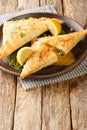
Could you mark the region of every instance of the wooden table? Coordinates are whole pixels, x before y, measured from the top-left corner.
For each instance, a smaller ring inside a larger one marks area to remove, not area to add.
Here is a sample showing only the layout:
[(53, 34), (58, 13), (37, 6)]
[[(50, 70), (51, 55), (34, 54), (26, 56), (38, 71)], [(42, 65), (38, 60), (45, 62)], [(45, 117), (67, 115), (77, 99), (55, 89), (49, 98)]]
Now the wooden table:
[[(18, 78), (10, 74), (4, 72), (0, 72), (0, 130), (87, 130), (87, 75), (77, 78), (63, 82), (49, 85), (31, 90), (27, 91), (27, 92), (23, 90)], [(59, 14), (61, 14), (72, 18), (77, 21), (85, 28), (87, 27), (87, 0), (33, 0), (31, 3), (31, 0), (0, 0), (0, 14), (2, 14), (14, 12), (19, 10), (28, 9), (32, 7), (53, 4), (56, 8)]]

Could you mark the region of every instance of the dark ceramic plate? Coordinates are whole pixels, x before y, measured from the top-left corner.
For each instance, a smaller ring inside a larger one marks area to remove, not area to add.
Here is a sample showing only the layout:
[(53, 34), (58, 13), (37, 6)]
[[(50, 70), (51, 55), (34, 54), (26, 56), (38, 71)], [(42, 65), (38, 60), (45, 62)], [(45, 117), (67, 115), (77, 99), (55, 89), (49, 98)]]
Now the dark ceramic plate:
[[(71, 70), (75, 67), (80, 64), (80, 62), (84, 59), (87, 54), (87, 44), (86, 46), (87, 40), (87, 36), (85, 39), (80, 42), (80, 43), (76, 45), (76, 48), (75, 46), (73, 50), (72, 50), (75, 56), (76, 61), (71, 65), (69, 66), (59, 66), (53, 65), (45, 68), (40, 71), (29, 76), (31, 78), (46, 78), (60, 75), (65, 73)], [(37, 18), (42, 17), (57, 18), (63, 20), (64, 22), (63, 28), (64, 28), (66, 32), (69, 32), (69, 29), (72, 28), (76, 31), (79, 31), (84, 29), (76, 22), (71, 19), (64, 16), (56, 15), (58, 14), (46, 13), (41, 13), (35, 12), (37, 13), (31, 13), (19, 16), (11, 19), (12, 20), (17, 20), (22, 18), (35, 17)], [(5, 60), (0, 60), (0, 69), (4, 71), (12, 74), (18, 76), (20, 76), (20, 73), (16, 71), (10, 66), (6, 64)], [(3, 25), (1, 25), (0, 28), (0, 47), (1, 45), (3, 40), (2, 37), (3, 37), (2, 30)]]

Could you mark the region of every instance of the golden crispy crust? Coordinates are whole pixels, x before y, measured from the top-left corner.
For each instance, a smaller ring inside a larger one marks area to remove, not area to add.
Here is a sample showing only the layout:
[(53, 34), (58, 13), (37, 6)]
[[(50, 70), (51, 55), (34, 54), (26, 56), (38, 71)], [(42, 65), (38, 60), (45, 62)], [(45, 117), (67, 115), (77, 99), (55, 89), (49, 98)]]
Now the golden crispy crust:
[(87, 30), (83, 30), (85, 31), (76, 32), (68, 34), (62, 35), (57, 36), (49, 38), (46, 42), (46, 43), (59, 49), (60, 50), (61, 50), (66, 54), (74, 47), (75, 47), (78, 42), (79, 44), (79, 41), (83, 39), (87, 33)]
[(36, 37), (40, 35), (49, 29), (47, 27), (45, 24), (44, 19), (28, 18), (30, 19), (25, 19), (14, 21), (9, 21), (4, 23), (3, 32), (3, 43), (0, 49), (0, 59), (1, 59), (9, 55), (16, 50), (22, 46)]
[[(56, 62), (57, 60), (58, 62), (58, 57), (54, 50), (53, 51), (53, 47), (55, 47), (61, 50), (66, 54), (82, 39), (83, 39), (86, 34), (87, 34), (87, 30), (85, 31), (77, 32), (70, 34), (56, 36), (48, 37), (40, 38), (35, 42), (33, 43), (31, 47), (34, 49), (36, 49), (36, 52), (32, 53), (31, 57), (30, 55), (25, 65), (24, 66), (20, 76), (21, 80), (22, 79), (30, 75), (31, 74), (36, 72), (47, 66), (48, 66)], [(74, 57), (72, 57), (72, 63), (74, 61)], [(70, 64), (71, 62), (71, 61), (69, 62)], [(48, 46), (49, 45), (51, 46)]]
[(24, 66), (20, 76), (21, 80), (22, 79), (30, 75), (31, 74), (36, 72), (47, 66), (48, 66), (54, 63), (58, 60), (57, 54), (54, 52), (53, 48), (48, 45), (44, 44), (42, 44), (38, 50), (35, 51), (37, 52), (33, 52), (29, 57), (25, 65)]

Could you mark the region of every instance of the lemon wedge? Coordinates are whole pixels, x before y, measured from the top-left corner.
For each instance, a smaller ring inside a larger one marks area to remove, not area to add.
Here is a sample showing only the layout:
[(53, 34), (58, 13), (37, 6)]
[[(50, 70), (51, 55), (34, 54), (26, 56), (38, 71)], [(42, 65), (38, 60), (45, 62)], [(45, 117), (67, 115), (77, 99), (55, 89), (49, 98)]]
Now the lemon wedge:
[(31, 56), (31, 54), (34, 50), (30, 47), (24, 47), (20, 49), (19, 49), (17, 53), (17, 61), (22, 67), (23, 65), (26, 61), (29, 56), (30, 54)]
[(45, 22), (49, 30), (53, 36), (56, 36), (60, 34), (61, 32), (61, 27), (62, 29), (61, 25), (57, 19), (53, 18), (51, 19), (47, 19)]

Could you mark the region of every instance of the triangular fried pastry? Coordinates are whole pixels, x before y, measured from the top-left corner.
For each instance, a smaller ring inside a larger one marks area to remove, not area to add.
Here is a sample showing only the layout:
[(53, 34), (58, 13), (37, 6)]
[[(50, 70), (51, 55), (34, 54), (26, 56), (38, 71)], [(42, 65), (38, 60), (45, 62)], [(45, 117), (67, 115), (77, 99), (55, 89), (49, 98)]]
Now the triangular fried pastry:
[[(37, 50), (35, 51), (37, 52), (32, 53), (30, 57), (28, 59), (24, 66), (20, 76), (21, 80), (22, 79), (30, 75), (31, 74), (36, 72), (47, 66), (48, 66), (56, 62), (57, 60), (58, 62), (58, 57), (54, 50), (53, 49), (53, 48), (57, 48), (58, 49), (57, 52), (57, 54), (59, 49), (59, 53), (62, 52), (66, 55), (80, 40), (82, 40), (87, 33), (87, 30), (84, 31), (76, 32), (75, 32), (71, 34), (62, 35), (56, 36), (52, 36), (48, 37), (40, 38), (33, 44), (32, 43), (32, 48)], [(46, 45), (51, 45), (49, 46)]]
[(76, 43), (80, 43), (78, 42), (83, 39), (87, 33), (87, 30), (82, 30), (84, 31), (74, 32), (69, 34), (61, 35), (50, 37), (49, 38), (44, 40), (46, 43), (57, 48), (60, 54), (61, 53), (66, 54), (73, 48), (78, 44)]
[(19, 48), (24, 45), (28, 42), (35, 38), (36, 37), (37, 37), (43, 33), (48, 30), (48, 29), (44, 21), (46, 19), (38, 18), (40, 19), (34, 18), (27, 18), (29, 19), (24, 19), (13, 21), (8, 21), (4, 23), (3, 28), (3, 43), (0, 49), (0, 59), (1, 59), (9, 55)]
[[(65, 66), (67, 66), (71, 64), (75, 61), (74, 55), (72, 51), (68, 52), (65, 56), (64, 54), (63, 56), (58, 53), (57, 54), (57, 50), (55, 50), (57, 55), (58, 55), (58, 60), (55, 64), (54, 62), (54, 65)], [(44, 44), (45, 39), (46, 41), (48, 37), (45, 37), (44, 41), (43, 39), (44, 38), (40, 38), (35, 41), (34, 40), (34, 44), (33, 42), (31, 47), (34, 49), (32, 50), (38, 50), (42, 44)]]
[[(37, 49), (38, 48), (40, 44), (45, 43), (54, 47), (57, 48), (57, 53), (59, 50), (59, 53), (68, 54), (66, 53), (70, 52), (71, 49), (76, 46), (79, 42), (79, 41), (83, 39), (87, 33), (87, 30), (81, 30), (83, 31), (75, 32), (71, 33), (62, 35), (55, 36), (51, 36), (39, 38), (38, 37), (37, 42), (35, 42), (33, 46), (33, 43), (32, 46), (35, 50), (35, 47)], [(38, 45), (37, 43), (38, 42)], [(35, 45), (36, 44), (36, 47)]]
[(36, 72), (47, 66), (48, 66), (58, 61), (58, 57), (54, 50), (52, 49), (54, 48), (46, 44), (42, 44), (39, 49), (32, 53), (29, 57), (27, 61), (24, 66), (20, 75), (21, 80), (22, 79), (30, 75), (31, 74)]

